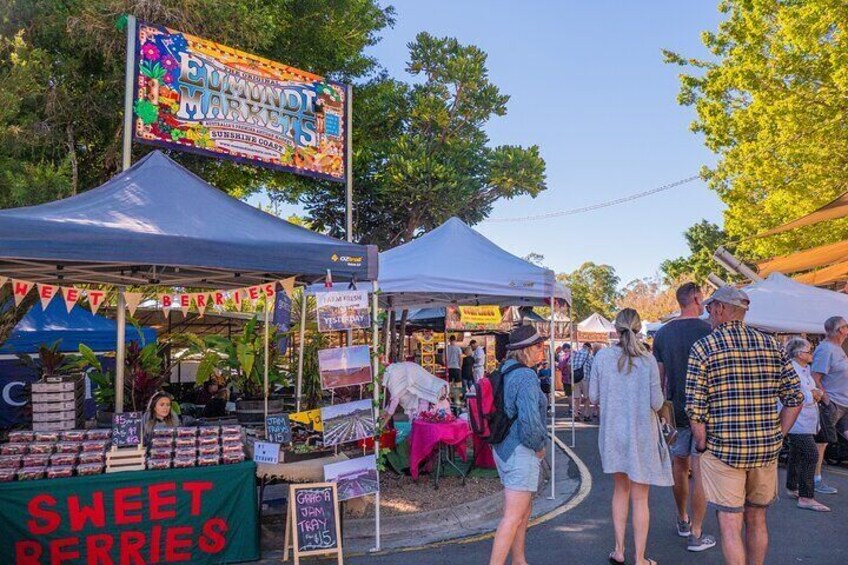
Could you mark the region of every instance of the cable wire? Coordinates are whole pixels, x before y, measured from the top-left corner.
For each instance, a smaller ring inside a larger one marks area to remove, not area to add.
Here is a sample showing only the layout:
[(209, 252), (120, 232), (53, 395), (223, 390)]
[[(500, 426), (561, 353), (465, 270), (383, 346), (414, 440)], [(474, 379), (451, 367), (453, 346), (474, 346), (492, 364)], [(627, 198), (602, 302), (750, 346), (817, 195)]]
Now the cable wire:
[(495, 218), (489, 218), (482, 221), (489, 222), (509, 222), (532, 221), (572, 215), (588, 212), (629, 202), (672, 189), (686, 184), (701, 178), (700, 175), (694, 175), (683, 179), (645, 191), (616, 199), (578, 208), (547, 213), (543, 214), (519, 217)]

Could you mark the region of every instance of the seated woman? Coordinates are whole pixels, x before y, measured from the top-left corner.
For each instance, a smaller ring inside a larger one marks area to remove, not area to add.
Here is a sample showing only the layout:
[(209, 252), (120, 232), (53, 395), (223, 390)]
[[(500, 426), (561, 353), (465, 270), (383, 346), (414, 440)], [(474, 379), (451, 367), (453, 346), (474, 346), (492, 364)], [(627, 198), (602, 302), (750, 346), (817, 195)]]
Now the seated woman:
[(229, 393), (228, 389), (224, 388), (217, 391), (215, 395), (207, 402), (203, 410), (202, 416), (205, 418), (220, 418), (225, 417), (228, 415), (226, 407), (229, 399)]
[(148, 406), (143, 418), (144, 436), (146, 444), (152, 438), (154, 429), (166, 427), (175, 428), (180, 425), (180, 418), (172, 409), (173, 396), (167, 392), (163, 391), (159, 391), (154, 394), (149, 401)]

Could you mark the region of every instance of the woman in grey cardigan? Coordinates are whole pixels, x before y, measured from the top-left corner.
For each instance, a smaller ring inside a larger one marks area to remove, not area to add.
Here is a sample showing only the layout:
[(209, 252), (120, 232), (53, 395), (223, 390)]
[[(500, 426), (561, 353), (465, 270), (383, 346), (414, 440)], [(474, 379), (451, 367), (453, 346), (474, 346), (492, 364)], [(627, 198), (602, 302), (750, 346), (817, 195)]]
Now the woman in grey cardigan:
[(641, 328), (641, 321), (637, 311), (628, 308), (620, 311), (613, 322), (619, 335), (619, 344), (599, 351), (594, 360), (590, 375), (589, 394), (591, 402), (600, 404), (601, 410), (599, 445), (604, 473), (613, 474), (614, 490), (612, 502), (612, 513), (615, 535), (615, 550), (608, 555), (612, 564), (624, 563), (625, 539), (629, 503), (633, 504), (633, 524), (636, 565), (657, 565), (653, 560), (644, 558), (650, 519), (648, 504), (649, 485), (672, 486), (673, 480), (670, 458), (656, 412), (664, 405), (657, 362), (647, 351), (637, 335)]

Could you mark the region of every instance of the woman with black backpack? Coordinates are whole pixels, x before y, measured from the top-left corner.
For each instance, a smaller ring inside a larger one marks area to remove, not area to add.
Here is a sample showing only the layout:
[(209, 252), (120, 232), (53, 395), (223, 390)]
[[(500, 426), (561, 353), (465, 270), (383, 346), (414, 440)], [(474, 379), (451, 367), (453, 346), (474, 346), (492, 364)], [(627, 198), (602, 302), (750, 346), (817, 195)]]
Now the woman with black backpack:
[(502, 380), (502, 406), (508, 425), (506, 433), (493, 439), (503, 440), (493, 444), (494, 457), (500, 479), (504, 487), (504, 514), (496, 533), (489, 565), (503, 565), (511, 552), (513, 563), (526, 563), (525, 552), (525, 537), (532, 507), (532, 498), (539, 485), (541, 461), (545, 456), (546, 430), (544, 422), (547, 406), (547, 399), (541, 392), (535, 368), (545, 359), (545, 341), (532, 326), (521, 326), (510, 332), (507, 358), (493, 377)]

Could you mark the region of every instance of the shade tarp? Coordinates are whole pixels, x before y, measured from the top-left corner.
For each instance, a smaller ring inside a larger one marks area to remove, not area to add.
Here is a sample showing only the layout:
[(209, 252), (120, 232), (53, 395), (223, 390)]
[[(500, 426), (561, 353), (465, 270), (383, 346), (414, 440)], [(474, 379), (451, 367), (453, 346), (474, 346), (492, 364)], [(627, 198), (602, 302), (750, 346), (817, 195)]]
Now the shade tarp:
[(848, 261), (838, 263), (813, 271), (793, 277), (793, 278), (799, 282), (816, 286), (825, 285), (839, 281), (845, 280), (848, 276)]
[(541, 305), (549, 303), (551, 296), (571, 303), (570, 290), (556, 281), (554, 272), (519, 258), (502, 249), (455, 217), (435, 229), (410, 242), (380, 253), (380, 305), (397, 308), (426, 308), (450, 304), (467, 305)]
[(779, 333), (801, 333), (824, 334), (824, 321), (831, 316), (842, 316), (848, 319), (848, 295), (818, 288), (795, 281), (778, 272), (761, 281), (744, 288), (751, 301), (750, 307), (745, 319), (748, 324), (765, 331)]
[[(63, 352), (77, 352), (80, 344), (85, 344), (96, 352), (115, 352), (117, 329), (115, 321), (102, 316), (92, 314), (88, 309), (76, 305), (69, 314), (63, 300), (55, 298), (44, 311), (40, 303), (36, 303), (15, 327), (5, 342), (0, 345), (0, 354), (11, 354), (36, 353), (41, 345), (59, 342), (59, 350)], [(146, 343), (156, 342), (157, 335), (154, 329), (147, 327), (137, 328), (127, 327), (125, 338), (127, 342), (140, 340)]]
[(845, 192), (829, 203), (799, 219), (783, 224), (765, 232), (756, 236), (758, 237), (764, 237), (815, 224), (823, 221), (841, 218), (848, 216), (848, 192)]
[(323, 276), (329, 268), (338, 279), (374, 280), (377, 275), (377, 247), (352, 244), (304, 229), (231, 197), (212, 186), (156, 150), (99, 187), (70, 198), (35, 206), (0, 211), (0, 274), (38, 282), (59, 281), (138, 284), (157, 284), (222, 288), (243, 286), (292, 275)]
[(578, 332), (585, 333), (590, 333), (607, 334), (616, 332), (614, 325), (608, 320), (599, 314), (598, 313), (594, 313), (578, 324), (577, 327)]
[(834, 265), (848, 260), (848, 240), (830, 244), (759, 262), (757, 266), (758, 273), (764, 277), (776, 272), (787, 274)]

